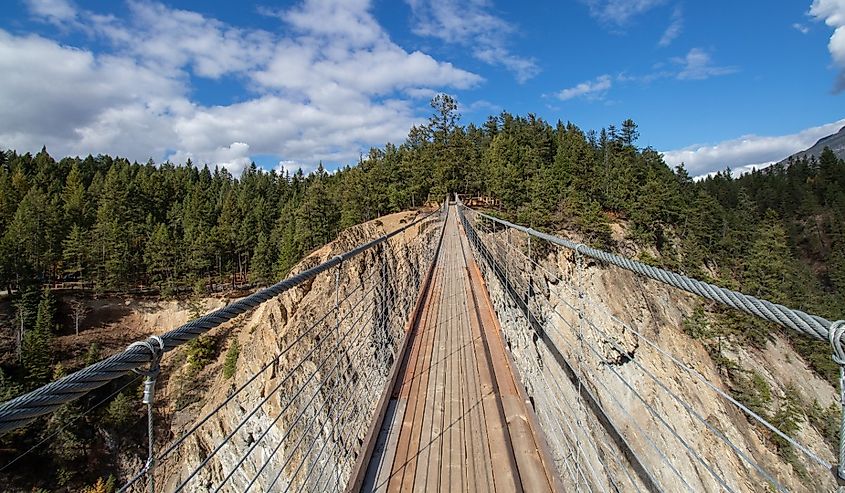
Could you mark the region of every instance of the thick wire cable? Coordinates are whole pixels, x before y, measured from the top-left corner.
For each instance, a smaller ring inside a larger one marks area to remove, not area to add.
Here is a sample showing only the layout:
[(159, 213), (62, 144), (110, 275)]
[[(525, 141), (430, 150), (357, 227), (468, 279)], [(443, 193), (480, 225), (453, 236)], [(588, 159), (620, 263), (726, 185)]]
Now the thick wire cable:
[[(347, 411), (339, 428), (344, 430), (342, 433), (340, 443), (348, 443), (354, 430), (358, 434), (361, 430), (346, 426), (347, 420), (353, 416), (353, 409), (350, 407)], [(347, 463), (351, 453), (351, 449), (347, 449), (343, 454), (343, 459), (335, 465), (335, 470), (339, 471), (335, 478), (335, 483), (332, 491), (337, 490), (339, 485), (340, 479), (339, 463), (342, 462)], [(320, 473), (315, 482), (318, 488), (327, 470), (328, 460), (318, 467), (320, 467)], [(367, 393), (367, 401), (375, 401), (376, 388), (373, 385)], [(433, 257), (432, 252), (427, 252), (425, 259), (428, 267), (435, 259), (427, 257)], [(414, 289), (418, 294), (419, 288), (419, 279)], [(305, 488), (306, 484), (304, 482), (301, 489)], [(323, 489), (328, 491), (328, 488)]]
[[(753, 467), (768, 481), (777, 486), (780, 491), (785, 491), (784, 487), (757, 463), (752, 460), (725, 436), (711, 425), (684, 401), (669, 389), (654, 375), (639, 363), (636, 358), (630, 359), (645, 373), (651, 378), (671, 397), (693, 416), (705, 425), (710, 431), (724, 442), (738, 455)], [(613, 368), (608, 365), (609, 369), (628, 387), (656, 418), (660, 420), (684, 445), (724, 488), (733, 491), (724, 482), (698, 454), (693, 451), (671, 426), (664, 422), (657, 412), (652, 409), (630, 383), (618, 374)], [(591, 350), (600, 360), (604, 359), (592, 344), (587, 343)], [(609, 341), (617, 351), (624, 352), (611, 337)], [(587, 320), (590, 325), (599, 330), (591, 321)]]
[[(320, 387), (319, 386), (307, 403), (303, 406), (280, 440), (276, 446), (271, 452), (264, 463), (244, 490), (245, 493), (257, 482), (263, 472), (270, 463), (278, 450), (284, 445), (288, 438), (293, 432), (299, 421), (320, 393)], [(283, 465), (278, 468), (278, 474), (271, 484), (265, 489), (270, 491), (286, 467), (288, 460)], [(362, 333), (374, 316), (371, 314), (366, 323), (362, 324), (355, 335), (356, 337)], [(361, 319), (363, 314), (355, 321), (349, 331), (344, 334), (343, 339), (345, 342), (347, 336), (354, 330), (354, 328)], [(340, 364), (341, 360), (340, 354), (337, 354), (336, 362), (330, 373), (334, 371)], [(283, 416), (287, 409), (287, 406), (268, 428), (269, 429)], [(307, 435), (307, 425), (306, 430), (301, 433), (299, 440), (293, 450), (297, 448), (302, 439)], [(326, 358), (315, 371), (315, 375), (330, 359)], [(303, 389), (310, 381), (310, 377), (309, 380), (303, 384)], [(329, 401), (323, 401), (323, 407)], [(315, 414), (315, 419), (319, 412)], [(292, 399), (291, 403), (296, 401)]]
[[(334, 311), (327, 311), (306, 329), (298, 334), (297, 337), (255, 373), (224, 400), (197, 422), (186, 432), (173, 442), (156, 458), (157, 462), (162, 462), (187, 439), (228, 404), (268, 369), (274, 365), (292, 349), (303, 340), (329, 316)], [(342, 303), (349, 299), (352, 295), (360, 291), (373, 275), (373, 272), (360, 283), (356, 283), (357, 287), (349, 292), (341, 302)], [(122, 493), (145, 475), (143, 469), (117, 492)], [(318, 334), (326, 331), (325, 326)]]
[[(353, 435), (358, 436), (360, 435), (363, 427), (368, 423), (363, 422), (356, 428), (348, 428), (342, 438), (341, 443), (347, 443)], [(426, 255), (426, 267), (424, 271), (428, 270), (432, 264), (436, 261), (435, 255), (438, 254), (438, 250), (431, 245), (427, 244), (429, 248)], [(337, 462), (347, 464), (355, 460), (360, 452), (348, 448), (344, 451), (342, 460)], [(341, 472), (339, 465), (334, 468), (337, 473), (334, 477), (334, 483), (330, 491), (336, 491), (340, 488)], [(323, 463), (320, 474), (315, 483), (319, 485), (327, 469)], [(445, 220), (441, 226), (441, 234), (446, 225)], [(375, 394), (375, 389), (373, 389), (369, 395)], [(415, 290), (419, 292), (419, 282)], [(444, 214), (444, 219), (448, 218), (448, 214)], [(439, 255), (443, 254), (443, 250), (439, 250)], [(329, 488), (324, 489), (329, 490)]]
[[(308, 452), (307, 451), (305, 455), (294, 473), (290, 476), (290, 480), (293, 482), (298, 475), (301, 468), (305, 463), (307, 459), (308, 454), (312, 451), (315, 444), (317, 443), (318, 439), (325, 427), (331, 419), (327, 419), (322, 425), (320, 430), (315, 437)], [(386, 306), (390, 305), (396, 301), (395, 291), (391, 290), (389, 295), (387, 299), (383, 300), (382, 304)], [(286, 461), (284, 465), (280, 469), (280, 473), (285, 468), (292, 457), (293, 457), (292, 452), (298, 449), (298, 448), (305, 436), (304, 432), (299, 441), (292, 450), (291, 455)], [(365, 345), (364, 345), (363, 341), (356, 343), (355, 355), (357, 355)], [(331, 399), (332, 405), (329, 411), (333, 411), (340, 399)], [(376, 318), (372, 316), (364, 326), (364, 327), (368, 326), (369, 322)], [(350, 358), (347, 368), (352, 368), (352, 359)], [(325, 440), (321, 449), (320, 456), (327, 442), (329, 441)], [(311, 423), (316, 419), (319, 414), (319, 410), (318, 413), (312, 418)], [(351, 392), (347, 397), (347, 403), (353, 395)], [(273, 484), (278, 480), (278, 475), (274, 479), (274, 483), (268, 488), (272, 488)], [(289, 489), (292, 483), (289, 483), (285, 490), (286, 491)], [(323, 407), (329, 402), (327, 401), (323, 403)], [(359, 379), (359, 384), (365, 380)], [(278, 447), (273, 452), (272, 456), (277, 451)], [(256, 479), (261, 474), (260, 473), (256, 475)], [(307, 482), (307, 476), (303, 483)], [(310, 424), (305, 427), (309, 429)], [(314, 460), (319, 460), (319, 454), (318, 457)], [(336, 372), (334, 373), (337, 375), (340, 373)], [(338, 420), (334, 420), (336, 424)], [(339, 390), (340, 387), (336, 385)], [(281, 440), (279, 446), (282, 442)], [(308, 474), (310, 475), (310, 470)]]
[[(570, 436), (574, 437), (574, 447), (567, 446), (572, 453), (571, 456), (575, 465), (574, 478), (575, 478), (574, 485), (578, 485), (578, 476), (580, 475), (585, 484), (589, 485), (589, 481), (581, 468), (579, 456), (579, 449), (581, 446), (580, 435), (573, 430), (569, 420), (564, 421), (570, 432)], [(501, 276), (505, 279), (505, 283), (513, 286), (514, 278), (513, 274), (509, 274), (509, 266), (513, 264), (507, 256), (503, 262), (492, 262), (493, 268), (498, 270)], [(531, 319), (527, 308), (525, 311), (517, 310), (526, 320), (529, 327), (531, 323)], [(591, 464), (588, 462), (588, 466), (594, 483), (601, 483), (596, 479), (596, 474)], [(567, 400), (563, 400), (570, 411), (570, 416), (577, 416), (578, 414)], [(520, 294), (524, 285), (525, 287), (525, 293), (529, 292), (529, 284), (525, 282), (518, 285)], [(561, 428), (558, 420), (553, 421), (557, 426), (561, 436), (568, 438)], [(580, 425), (580, 421), (576, 421), (576, 428), (582, 431), (585, 437), (590, 437)], [(539, 373), (550, 390), (551, 388), (543, 371)], [(507, 246), (511, 246), (511, 239), (509, 234), (507, 234)], [(559, 396), (564, 394), (563, 389), (558, 385)], [(502, 263), (506, 266), (504, 269), (498, 268), (498, 263)], [(580, 389), (578, 389), (578, 400), (580, 400)], [(591, 441), (587, 440), (587, 444), (593, 445)], [(598, 458), (598, 452), (594, 449)], [(487, 261), (482, 263), (486, 265)], [(501, 243), (505, 243), (503, 239)], [(554, 403), (554, 407), (558, 406)], [(562, 410), (558, 410), (563, 414)]]
[(106, 403), (123, 391), (140, 380), (142, 376), (137, 375), (122, 386), (81, 413), (74, 417), (60, 428), (42, 439), (37, 443), (24, 452), (20, 454), (0, 468), (0, 474), (27, 455), (31, 453), (66, 430), (78, 421), (100, 406)]
[[(633, 333), (644, 342), (674, 363), (678, 367), (701, 381), (712, 390), (771, 431), (785, 440), (791, 445), (801, 451), (806, 457), (827, 469), (831, 469), (832, 465), (810, 449), (776, 427), (764, 418), (747, 407), (714, 385), (698, 372), (679, 360), (632, 326), (613, 315), (605, 305), (586, 294), (592, 307), (596, 308), (612, 320)], [(568, 282), (563, 280), (540, 264), (532, 261), (533, 264), (540, 268), (553, 278), (557, 283), (569, 289), (572, 294), (577, 296), (580, 292)], [(606, 340), (612, 344), (617, 351), (624, 352), (616, 343), (614, 338), (589, 319), (588, 324), (595, 330), (602, 334)], [(559, 294), (553, 290), (548, 290), (573, 311), (578, 312), (578, 309), (573, 306)]]
[[(668, 466), (681, 481), (687, 487), (688, 491), (694, 491), (686, 480), (668, 459), (661, 449), (652, 441), (647, 433), (641, 428), (633, 417), (607, 388), (600, 379), (594, 379), (606, 390), (617, 405), (631, 420), (642, 436), (646, 438), (649, 443), (661, 457), (665, 465)], [(491, 263), (494, 269), (501, 272), (496, 261), (491, 257), (484, 261)], [(597, 403), (600, 409), (606, 416), (607, 414), (600, 402)], [(569, 346), (571, 351), (575, 352), (574, 348), (569, 342), (563, 339)], [(576, 330), (569, 322), (564, 319), (564, 321), (571, 329)], [(521, 310), (516, 310), (520, 312), (524, 314)], [(561, 314), (555, 312), (559, 316)]]
[[(153, 356), (140, 347), (135, 346), (33, 391), (0, 404), (0, 435), (5, 434), (30, 422), (37, 417), (55, 411), (58, 407), (110, 382), (150, 362)], [(438, 213), (439, 208), (389, 233), (355, 248), (321, 264), (289, 277), (280, 282), (187, 323), (162, 335), (165, 353), (248, 311), (294, 287), (388, 240)]]
[[(231, 470), (224, 478), (214, 491), (219, 491), (238, 470), (250, 455), (261, 443), (270, 432), (278, 421), (284, 416), (287, 411), (299, 398), (311, 382), (319, 373), (322, 368), (330, 359), (332, 355), (338, 353), (330, 353), (327, 357), (322, 360), (319, 365), (312, 370), (306, 380), (299, 385), (298, 389), (269, 425), (267, 425), (262, 433), (241, 456), (239, 460)], [(279, 443), (283, 443), (293, 428), (292, 424), (285, 436)], [(369, 302), (363, 310), (362, 315), (375, 303)], [(321, 381), (318, 390), (327, 382), (328, 374), (325, 380)], [(350, 331), (344, 333), (344, 338)], [(306, 406), (302, 412), (308, 407)]]
[[(261, 407), (285, 384), (292, 378), (294, 374), (311, 356), (322, 345), (326, 338), (321, 338), (298, 363), (252, 410), (239, 423), (212, 451), (177, 488), (174, 493), (181, 491), (188, 482), (223, 448), (231, 439)], [(354, 309), (374, 288), (371, 288), (353, 308)]]
[[(502, 271), (497, 267), (501, 263), (505, 263), (500, 261), (498, 262), (491, 258), (492, 262), (484, 261), (482, 265), (492, 264), (494, 269), (499, 270), (500, 274), (499, 279), (504, 278), (510, 279), (512, 282), (515, 278), (513, 275), (507, 276), (502, 275)], [(635, 489), (639, 490), (628, 472), (627, 468), (624, 468), (619, 461), (616, 453), (612, 453), (608, 455), (610, 455), (615, 459), (618, 466), (625, 472)], [(586, 442), (593, 447), (593, 451), (595, 452), (596, 456), (600, 458), (600, 455), (590, 439)], [(567, 401), (565, 401), (572, 416), (577, 414), (571, 405)], [(545, 375), (544, 372), (540, 372), (541, 376), (546, 383), (547, 387), (551, 388)], [(563, 390), (560, 385), (559, 382), (555, 381), (558, 392), (562, 395), (563, 394)], [(580, 471), (580, 464), (576, 456), (576, 466), (578, 467), (578, 471), (581, 472), (583, 478), (583, 472)], [(583, 368), (581, 368), (582, 375), (578, 377), (579, 383), (584, 377)], [(579, 402), (583, 402), (581, 395), (580, 387), (578, 390)], [(530, 319), (527, 318), (525, 313), (520, 310), (518, 310), (526, 319), (530, 324)], [(597, 402), (603, 412), (606, 414), (606, 411), (601, 407), (601, 403)], [(655, 447), (655, 450), (662, 455), (662, 452)], [(570, 428), (571, 433), (577, 436), (574, 431)], [(504, 244), (504, 240), (499, 239), (503, 245)], [(570, 348), (573, 352), (574, 350), (570, 344)], [(570, 325), (571, 329), (575, 330), (575, 328)], [(579, 427), (579, 429), (583, 430), (583, 427)], [(588, 461), (588, 466), (592, 467)], [(581, 413), (585, 412), (582, 408)], [(563, 320), (568, 324), (570, 322)], [(608, 444), (604, 444), (606, 448)], [(567, 426), (569, 426), (567, 419)], [(603, 464), (605, 468), (607, 466)], [(594, 471), (592, 475), (595, 475)], [(612, 477), (610, 481), (613, 481)], [(683, 478), (679, 478), (683, 481)], [(510, 246), (510, 243), (507, 244)], [(665, 458), (665, 454), (663, 457)]]
[[(732, 290), (707, 283), (679, 274), (654, 267), (620, 256), (516, 224), (467, 208), (475, 212), (478, 216), (572, 250), (578, 250), (583, 254), (606, 263), (611, 264), (711, 300), (745, 312), (824, 341), (829, 341), (829, 329), (833, 323), (825, 318), (809, 314)], [(837, 343), (842, 344), (841, 338)]]
[[(279, 469), (277, 474), (267, 489), (271, 490), (276, 483), (287, 466), (294, 457), (294, 453), (299, 447), (307, 435), (304, 431), (300, 436), (296, 444), (292, 447), (291, 452), (283, 464)], [(302, 460), (299, 465), (289, 478), (290, 480), (284, 490), (284, 493), (288, 491), (298, 475), (301, 468), (304, 465), (308, 458), (310, 451), (303, 455)], [(313, 426), (314, 422), (318, 417), (323, 408), (330, 402), (332, 402), (332, 408), (337, 403), (333, 400), (327, 400), (323, 402), (320, 410), (314, 415), (305, 427), (306, 430)], [(364, 341), (357, 341), (354, 356), (358, 355), (361, 349), (365, 346)], [(359, 334), (364, 330), (375, 317), (373, 314), (367, 322), (362, 325)], [(349, 362), (345, 369), (352, 368), (353, 360), (349, 357)], [(333, 370), (336, 371), (340, 366), (341, 359), (339, 358)], [(319, 390), (314, 396), (319, 394)], [(311, 406), (310, 403), (305, 406)], [(301, 416), (297, 419), (302, 419)], [(291, 425), (292, 428), (296, 425)], [(249, 486), (246, 490), (248, 492)], [(316, 439), (313, 443), (316, 443)]]

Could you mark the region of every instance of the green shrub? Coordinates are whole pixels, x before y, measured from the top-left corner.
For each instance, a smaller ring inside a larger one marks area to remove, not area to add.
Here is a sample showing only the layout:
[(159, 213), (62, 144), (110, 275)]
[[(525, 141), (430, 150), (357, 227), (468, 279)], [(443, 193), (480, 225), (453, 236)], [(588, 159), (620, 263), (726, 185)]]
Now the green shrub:
[(224, 379), (230, 379), (234, 376), (237, 366), (237, 361), (239, 356), (240, 348), (238, 340), (233, 338), (226, 355), (223, 367), (223, 373)]
[(134, 416), (135, 404), (127, 395), (121, 392), (110, 402), (106, 410), (105, 423), (115, 430), (122, 430), (131, 422)]
[(206, 335), (202, 335), (187, 344), (187, 360), (189, 368), (192, 372), (198, 372), (210, 363), (214, 355), (214, 340), (210, 337)]
[(691, 316), (684, 319), (683, 326), (684, 331), (691, 337), (695, 339), (703, 339), (708, 338), (712, 335), (710, 330), (709, 323), (705, 315), (703, 308), (699, 304), (694, 310)]
[(748, 371), (741, 371), (735, 379), (735, 384), (734, 395), (736, 399), (757, 414), (766, 418), (769, 414), (769, 406), (772, 400), (771, 388), (761, 375), (753, 370)]

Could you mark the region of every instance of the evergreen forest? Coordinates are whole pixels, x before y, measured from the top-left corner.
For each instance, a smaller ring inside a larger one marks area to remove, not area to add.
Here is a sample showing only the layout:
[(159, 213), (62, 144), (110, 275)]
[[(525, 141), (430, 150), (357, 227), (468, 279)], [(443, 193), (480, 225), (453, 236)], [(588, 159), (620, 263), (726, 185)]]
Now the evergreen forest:
[[(55, 321), (55, 300), (46, 285), (72, 282), (94, 295), (145, 289), (166, 297), (247, 285), (262, 285), (282, 279), (303, 255), (333, 239), (344, 228), (391, 213), (441, 200), (452, 192), (493, 197), (502, 205), (497, 214), (538, 229), (576, 234), (595, 247), (617, 250), (610, 225), (618, 222), (638, 249), (640, 260), (835, 320), (845, 318), (845, 163), (828, 149), (818, 158), (802, 159), (735, 177), (729, 169), (695, 182), (682, 166), (670, 170), (657, 150), (638, 147), (639, 127), (630, 119), (597, 131), (586, 131), (564, 121), (548, 122), (533, 115), (519, 116), (504, 112), (480, 124), (461, 125), (457, 102), (445, 94), (434, 97), (428, 123), (411, 128), (405, 143), (371, 150), (357, 163), (329, 173), (320, 165), (314, 173), (276, 173), (251, 165), (238, 178), (218, 167), (154, 162), (139, 163), (115, 156), (52, 157), (45, 148), (36, 154), (0, 151), (0, 291), (6, 291), (9, 324), (20, 328), (19, 358), (5, 357), (0, 368), (0, 396), (3, 400), (42, 384), (66, 371), (53, 360), (49, 340), (62, 330)], [(760, 347), (775, 333), (783, 333), (816, 371), (832, 381), (837, 377), (827, 344), (808, 340), (747, 317), (705, 304), (685, 323), (691, 336), (702, 339), (718, 362), (724, 338)], [(121, 404), (108, 406), (107, 425), (122, 426)], [(724, 361), (725, 372), (733, 372), (730, 361)], [(739, 383), (736, 392), (753, 392)]]

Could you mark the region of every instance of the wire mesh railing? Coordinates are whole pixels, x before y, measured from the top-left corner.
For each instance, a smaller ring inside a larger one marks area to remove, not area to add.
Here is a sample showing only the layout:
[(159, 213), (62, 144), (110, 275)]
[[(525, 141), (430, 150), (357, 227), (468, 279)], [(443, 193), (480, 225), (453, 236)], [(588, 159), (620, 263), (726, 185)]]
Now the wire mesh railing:
[[(281, 282), (188, 323), (165, 334), (131, 345), (127, 350), (41, 388), (0, 405), (0, 432), (8, 432), (135, 370), (147, 376), (144, 398), (148, 411), (149, 459), (130, 477), (125, 479), (120, 491), (290, 491), (326, 491), (343, 489), (360, 451), (362, 439), (375, 409), (375, 396), (383, 386), (404, 335), (405, 324), (432, 263), (448, 208), (437, 211), (394, 218), (394, 231), (357, 246), (343, 237), (311, 259), (327, 259)], [(171, 407), (157, 409), (153, 396), (163, 354), (211, 330), (233, 331), (243, 347), (236, 371), (227, 383), (219, 373), (210, 377), (219, 379), (201, 402), (181, 412), (180, 425), (163, 428), (161, 418), (176, 411)], [(387, 225), (377, 223), (359, 238)], [(250, 317), (235, 317), (260, 307)]]
[[(585, 247), (571, 241), (572, 248), (549, 240), (553, 238), (459, 205), (459, 214), (489, 287), (506, 340), (546, 435), (560, 474), (567, 488), (592, 491), (755, 491), (762, 488), (779, 491), (812, 491), (836, 489), (836, 477), (829, 472), (838, 459), (818, 430), (810, 426), (782, 426), (790, 410), (782, 401), (774, 411), (756, 409), (732, 395), (706, 350), (684, 334), (681, 325), (693, 301), (673, 287), (645, 280), (621, 266), (585, 255)], [(805, 314), (786, 317), (793, 322), (810, 317), (828, 330), (837, 324)]]
[[(359, 256), (315, 277), (304, 296), (294, 293), (277, 303), (295, 303), (295, 311), (284, 326), (274, 328), (272, 320), (260, 319), (255, 337), (265, 339), (271, 330), (278, 339), (279, 352), (252, 374), (246, 372), (234, 378), (245, 381), (217, 404), (208, 403), (196, 424), (169, 444), (158, 457), (160, 482), (164, 491), (335, 491), (343, 489), (361, 449), (363, 435), (375, 411), (375, 396), (382, 388), (404, 334), (404, 326), (434, 256), (439, 223), (443, 221), (442, 211)], [(123, 489), (123, 491), (143, 490), (142, 470)], [(256, 365), (262, 355), (255, 355)]]

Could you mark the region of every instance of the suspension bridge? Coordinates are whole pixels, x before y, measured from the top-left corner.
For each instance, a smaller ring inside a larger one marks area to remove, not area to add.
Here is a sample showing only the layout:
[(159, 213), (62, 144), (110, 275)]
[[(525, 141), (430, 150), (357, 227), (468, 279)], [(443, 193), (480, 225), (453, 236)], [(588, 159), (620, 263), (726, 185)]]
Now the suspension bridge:
[[(436, 211), (406, 215), (394, 230), (357, 246), (338, 241), (314, 264), (269, 287), (172, 330), (130, 345), (125, 351), (0, 405), (0, 433), (7, 434), (100, 387), (124, 381), (115, 393), (144, 379), (142, 402), (147, 411), (147, 460), (122, 481), (121, 491), (821, 491), (837, 489), (845, 475), (845, 433), (826, 438), (810, 427), (781, 430), (769, 415), (750, 409), (727, 390), (703, 350), (673, 331), (694, 299), (702, 298), (786, 327), (797, 335), (829, 342), (835, 363), (845, 366), (844, 321), (834, 322), (505, 221), (466, 206), (457, 197)], [(263, 347), (248, 347), (229, 388), (212, 396), (186, 424), (175, 427), (160, 426), (170, 409), (157, 408), (156, 387), (166, 353), (207, 332), (226, 329), (249, 316), (263, 323), (242, 336)], [(777, 455), (769, 437), (790, 453)], [(835, 452), (824, 443), (834, 438), (841, 440)], [(2, 468), (20, 467), (19, 456)]]

